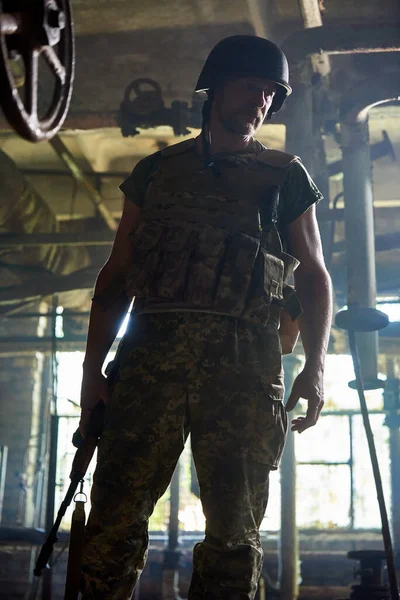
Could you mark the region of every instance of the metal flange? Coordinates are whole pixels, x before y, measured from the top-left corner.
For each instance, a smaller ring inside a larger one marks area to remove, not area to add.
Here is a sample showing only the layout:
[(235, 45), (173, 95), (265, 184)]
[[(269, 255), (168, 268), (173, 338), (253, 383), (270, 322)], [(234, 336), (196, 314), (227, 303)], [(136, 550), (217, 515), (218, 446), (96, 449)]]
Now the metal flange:
[(374, 308), (354, 306), (338, 312), (335, 319), (336, 326), (347, 331), (360, 332), (365, 332), (378, 331), (386, 327), (389, 322), (388, 316), (384, 313)]

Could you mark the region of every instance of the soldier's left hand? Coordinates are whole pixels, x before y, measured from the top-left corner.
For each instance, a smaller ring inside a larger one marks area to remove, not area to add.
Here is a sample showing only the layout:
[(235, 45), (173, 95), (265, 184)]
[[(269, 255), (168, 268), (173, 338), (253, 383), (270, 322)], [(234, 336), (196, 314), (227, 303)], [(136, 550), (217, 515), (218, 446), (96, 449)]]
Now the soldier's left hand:
[(291, 392), (285, 407), (288, 412), (294, 409), (301, 397), (308, 401), (306, 416), (300, 416), (292, 420), (291, 430), (301, 433), (310, 427), (314, 426), (317, 422), (324, 404), (323, 393), (323, 374), (321, 371), (308, 368), (306, 365), (296, 378), (293, 384)]

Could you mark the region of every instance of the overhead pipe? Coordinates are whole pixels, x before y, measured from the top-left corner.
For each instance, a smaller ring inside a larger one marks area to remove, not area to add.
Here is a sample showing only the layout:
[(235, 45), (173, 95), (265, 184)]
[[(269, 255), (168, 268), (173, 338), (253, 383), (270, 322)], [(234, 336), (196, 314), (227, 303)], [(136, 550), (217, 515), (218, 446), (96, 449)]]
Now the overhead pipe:
[[(396, 153), (392, 144), (389, 138), (387, 131), (382, 130), (383, 139), (380, 141), (370, 145), (370, 152), (371, 160), (374, 161), (378, 159), (386, 156), (390, 156), (393, 161), (397, 161)], [(330, 176), (336, 175), (343, 172), (343, 160), (339, 160), (333, 162), (329, 164), (327, 168), (328, 174)]]
[[(349, 92), (340, 107), (340, 125), (343, 162), (344, 212), (348, 303), (349, 307), (360, 307), (375, 308), (376, 300), (376, 276), (373, 202), (372, 169), (369, 140), (368, 117), (370, 109), (380, 104), (400, 98), (400, 83), (391, 76), (386, 74), (372, 81), (367, 80)], [(362, 375), (367, 389), (375, 389), (383, 386), (377, 378), (378, 332), (364, 332), (358, 334)]]

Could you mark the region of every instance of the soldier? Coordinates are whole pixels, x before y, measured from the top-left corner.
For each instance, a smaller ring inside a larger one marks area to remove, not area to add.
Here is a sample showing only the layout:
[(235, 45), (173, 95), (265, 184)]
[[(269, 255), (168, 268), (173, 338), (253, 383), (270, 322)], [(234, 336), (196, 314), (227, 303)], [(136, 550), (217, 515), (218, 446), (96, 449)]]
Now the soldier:
[[(157, 501), (167, 488), (189, 431), (206, 521), (205, 540), (195, 546), (189, 600), (238, 600), (254, 598), (262, 566), (262, 549), (258, 531), (267, 506), (269, 471), (277, 469), (285, 441), (287, 426), (286, 410), (293, 409), (300, 397), (308, 401), (307, 414), (292, 421), (292, 430), (300, 433), (317, 422), (323, 403), (323, 371), (331, 319), (330, 279), (324, 264), (315, 210), (321, 195), (298, 157), (265, 148), (253, 138), (263, 122), (279, 110), (290, 92), (287, 61), (282, 51), (268, 40), (251, 36), (232, 36), (221, 41), (208, 56), (195, 90), (207, 92), (201, 136), (169, 147), (140, 161), (121, 188), (126, 196), (123, 213), (110, 257), (101, 271), (96, 284), (83, 371), (81, 432), (85, 430), (91, 411), (101, 397), (107, 403), (104, 435), (100, 441), (84, 555), (83, 576), (84, 600), (128, 600), (145, 564), (148, 544), (148, 520)], [(284, 282), (299, 261), (294, 280), (303, 311), (299, 324), (307, 361), (293, 386), (285, 411), (279, 331), (280, 316), (287, 307), (295, 318), (299, 311), (291, 289)], [(118, 350), (118, 368), (110, 390), (100, 370), (133, 297), (134, 302), (129, 325)]]

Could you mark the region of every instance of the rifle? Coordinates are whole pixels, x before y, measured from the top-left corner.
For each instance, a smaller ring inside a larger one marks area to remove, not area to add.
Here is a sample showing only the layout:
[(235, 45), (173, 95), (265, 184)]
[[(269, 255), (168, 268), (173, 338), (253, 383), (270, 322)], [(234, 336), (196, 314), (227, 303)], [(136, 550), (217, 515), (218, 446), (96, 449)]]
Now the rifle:
[(64, 499), (57, 514), (57, 517), (41, 549), (33, 572), (36, 577), (40, 576), (45, 568), (48, 567), (48, 562), (52, 554), (54, 545), (58, 539), (57, 533), (63, 517), (64, 516), (76, 493), (79, 483), (83, 480), (97, 445), (100, 436), (102, 432), (104, 420), (104, 404), (101, 402), (93, 409), (85, 438), (83, 438), (78, 429), (75, 433), (72, 440), (74, 445), (77, 449), (73, 462), (70, 478), (71, 482)]

